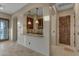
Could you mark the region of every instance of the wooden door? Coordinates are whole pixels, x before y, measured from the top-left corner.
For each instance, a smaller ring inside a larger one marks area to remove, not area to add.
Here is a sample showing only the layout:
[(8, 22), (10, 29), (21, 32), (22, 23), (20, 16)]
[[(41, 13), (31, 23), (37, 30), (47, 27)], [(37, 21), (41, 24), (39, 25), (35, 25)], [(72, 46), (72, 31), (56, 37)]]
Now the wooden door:
[(69, 16), (65, 16), (59, 17), (59, 43), (63, 44), (70, 45), (70, 16), (68, 15)]

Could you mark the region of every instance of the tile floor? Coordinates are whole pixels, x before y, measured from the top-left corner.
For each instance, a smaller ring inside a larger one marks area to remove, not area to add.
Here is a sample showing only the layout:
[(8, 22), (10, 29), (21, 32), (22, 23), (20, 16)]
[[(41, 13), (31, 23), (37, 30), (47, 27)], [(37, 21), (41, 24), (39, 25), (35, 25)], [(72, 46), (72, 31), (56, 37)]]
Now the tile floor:
[(63, 45), (64, 46), (52, 46), (52, 49), (51, 54), (54, 56), (79, 56), (79, 52), (78, 49), (77, 49), (74, 47), (67, 46)]
[(9, 41), (2, 41), (4, 42), (0, 42), (0, 56), (42, 56), (42, 54), (38, 53), (27, 48), (21, 45), (16, 43), (17, 42)]

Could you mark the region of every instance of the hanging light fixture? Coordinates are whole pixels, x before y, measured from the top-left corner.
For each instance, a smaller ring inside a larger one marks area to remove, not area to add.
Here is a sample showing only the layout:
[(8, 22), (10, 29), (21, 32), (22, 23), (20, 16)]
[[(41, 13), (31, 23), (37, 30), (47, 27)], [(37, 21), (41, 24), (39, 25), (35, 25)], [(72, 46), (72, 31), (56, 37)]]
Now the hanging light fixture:
[[(28, 24), (31, 25), (32, 24), (29, 18)], [(30, 16), (31, 11), (30, 10), (28, 16)]]
[(28, 21), (28, 24), (31, 25), (31, 21)]
[(36, 8), (36, 11), (37, 15), (36, 13), (37, 19), (35, 22), (37, 25), (39, 23), (38, 18), (38, 8)]
[(37, 23), (39, 23), (37, 19), (35, 23), (39, 24)]

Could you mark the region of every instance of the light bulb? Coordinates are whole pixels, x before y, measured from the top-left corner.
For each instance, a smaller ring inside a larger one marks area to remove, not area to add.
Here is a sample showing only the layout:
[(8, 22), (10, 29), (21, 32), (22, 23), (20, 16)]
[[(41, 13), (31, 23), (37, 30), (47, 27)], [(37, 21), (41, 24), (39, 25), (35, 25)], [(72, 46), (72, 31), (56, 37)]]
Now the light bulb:
[(3, 10), (4, 9), (2, 5), (0, 5), (0, 10)]
[(31, 22), (29, 20), (28, 24), (31, 25)]
[(37, 23), (39, 23), (37, 19), (35, 23), (39, 24)]
[(20, 22), (16, 23), (19, 25), (20, 25)]
[(0, 7), (0, 10), (3, 10), (3, 7)]

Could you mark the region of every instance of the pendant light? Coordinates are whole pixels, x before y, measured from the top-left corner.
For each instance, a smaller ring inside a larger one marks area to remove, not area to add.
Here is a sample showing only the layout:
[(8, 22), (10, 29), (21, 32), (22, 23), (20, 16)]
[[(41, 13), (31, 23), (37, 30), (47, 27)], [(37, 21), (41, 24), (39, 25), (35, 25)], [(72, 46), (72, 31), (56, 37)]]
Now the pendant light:
[[(30, 20), (30, 17), (28, 23), (30, 26), (32, 24)], [(30, 10), (28, 16), (30, 16), (31, 11)]]
[(37, 25), (39, 23), (38, 18), (38, 8), (36, 8), (36, 12), (37, 20), (35, 22)]
[(38, 24), (39, 23), (37, 19), (36, 21), (34, 22)]
[(28, 21), (28, 24), (31, 25), (31, 21)]

